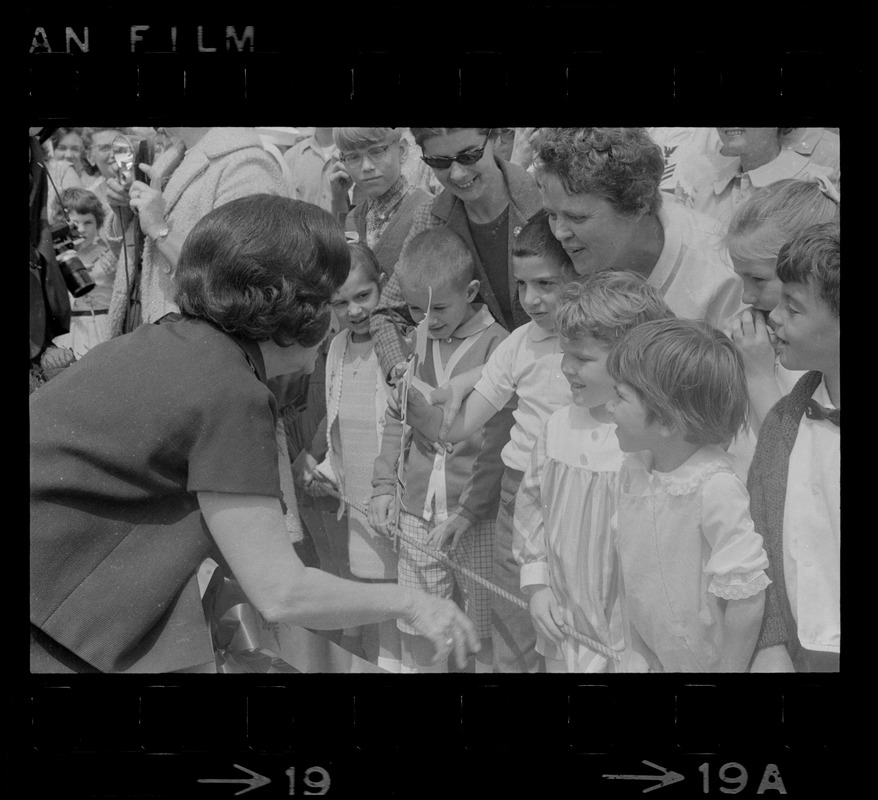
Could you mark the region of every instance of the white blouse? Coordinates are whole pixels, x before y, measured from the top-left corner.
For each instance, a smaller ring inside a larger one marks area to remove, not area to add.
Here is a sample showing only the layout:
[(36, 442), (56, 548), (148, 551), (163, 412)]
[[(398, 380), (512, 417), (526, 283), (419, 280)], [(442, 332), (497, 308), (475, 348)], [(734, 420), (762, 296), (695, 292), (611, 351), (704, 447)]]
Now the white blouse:
[(717, 445), (703, 446), (685, 463), (669, 473), (652, 472), (650, 452), (630, 453), (624, 460), (620, 476), (621, 492), (618, 519), (618, 549), (630, 622), (651, 652), (643, 654), (651, 668), (663, 671), (709, 672), (717, 670), (723, 647), (722, 611), (719, 599), (742, 599), (755, 595), (770, 583), (764, 571), (769, 564), (761, 536), (756, 532), (749, 511), (749, 494), (735, 473), (727, 454)]

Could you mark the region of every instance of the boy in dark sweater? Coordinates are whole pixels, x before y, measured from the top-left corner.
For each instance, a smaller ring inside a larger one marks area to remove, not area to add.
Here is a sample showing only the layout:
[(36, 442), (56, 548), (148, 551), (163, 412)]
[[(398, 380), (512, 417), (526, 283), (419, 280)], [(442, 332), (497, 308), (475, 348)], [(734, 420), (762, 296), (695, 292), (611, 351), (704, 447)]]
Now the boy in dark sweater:
[(771, 585), (767, 589), (763, 623), (751, 671), (784, 671), (815, 672), (838, 671), (840, 644), (839, 567), (840, 538), (840, 380), (839, 347), (840, 317), (839, 224), (835, 222), (812, 226), (783, 246), (777, 258), (777, 277), (784, 283), (780, 303), (770, 315), (781, 365), (792, 370), (811, 370), (799, 380), (792, 392), (773, 407), (762, 426), (748, 480), (752, 517), (769, 553)]

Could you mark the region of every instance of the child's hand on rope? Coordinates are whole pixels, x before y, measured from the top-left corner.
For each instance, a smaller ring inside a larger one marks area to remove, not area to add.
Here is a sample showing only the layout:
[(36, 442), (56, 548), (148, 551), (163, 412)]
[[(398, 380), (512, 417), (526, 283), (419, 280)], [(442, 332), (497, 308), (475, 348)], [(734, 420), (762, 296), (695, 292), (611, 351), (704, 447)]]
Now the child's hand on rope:
[[(457, 513), (453, 513), (431, 531), (426, 542), (427, 546), (435, 550), (454, 550), (463, 535), (472, 528), (472, 524), (469, 519)], [(450, 539), (450, 545), (445, 548)]]
[(331, 494), (338, 489), (333, 482), (317, 468), (318, 464), (311, 454), (306, 451), (301, 451), (305, 454), (300, 463), (301, 454), (292, 464), (294, 481), (300, 484), (306, 493), (314, 497), (319, 497)]
[(393, 494), (385, 494), (372, 497), (367, 518), (370, 526), (375, 530), (388, 537), (393, 535), (392, 526), (395, 514), (396, 501)]
[(548, 586), (540, 586), (530, 595), (529, 608), (535, 630), (556, 646), (560, 645), (565, 637), (563, 630), (564, 626), (563, 614), (552, 589)]

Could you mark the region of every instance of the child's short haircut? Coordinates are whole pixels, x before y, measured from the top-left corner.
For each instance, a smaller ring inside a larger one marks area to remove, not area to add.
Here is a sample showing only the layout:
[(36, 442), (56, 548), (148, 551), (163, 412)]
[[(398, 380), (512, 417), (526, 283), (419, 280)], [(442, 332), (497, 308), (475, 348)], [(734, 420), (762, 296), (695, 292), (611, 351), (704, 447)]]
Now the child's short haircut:
[(834, 316), (840, 319), (840, 226), (837, 221), (810, 226), (784, 245), (778, 254), (776, 271), (778, 279), (785, 283), (807, 283), (811, 280), (819, 292), (820, 297), (828, 304)]
[(348, 242), (351, 258), (351, 271), (358, 267), (364, 272), (368, 279), (380, 285), (381, 282), (382, 270), (375, 254), (364, 242)]
[(742, 260), (760, 260), (775, 259), (783, 244), (811, 225), (840, 220), (840, 204), (827, 193), (822, 182), (818, 180), (783, 179), (755, 191), (734, 213), (724, 240), (732, 257)]
[(567, 339), (581, 339), (589, 336), (605, 345), (612, 345), (634, 327), (650, 320), (673, 319), (675, 315), (666, 304), (658, 290), (649, 284), (644, 277), (636, 273), (621, 271), (607, 270), (594, 274), (583, 280), (572, 282), (565, 287), (563, 298), (555, 313), (555, 327), (559, 335)]
[(747, 387), (742, 358), (737, 348), (728, 337), (704, 322), (678, 319), (663, 319), (644, 323), (632, 329), (613, 348), (607, 360), (607, 369), (613, 379), (634, 389), (647, 412), (647, 424), (658, 420), (661, 424), (681, 426), (686, 441), (697, 444), (722, 444), (732, 439), (745, 424), (748, 405)]
[(333, 131), (333, 140), (340, 151), (347, 151), (370, 147), (388, 142), (393, 143), (400, 141), (402, 133), (402, 128), (374, 127), (335, 127)]
[(558, 239), (552, 233), (547, 214), (545, 210), (540, 210), (523, 226), (514, 241), (512, 255), (519, 258), (534, 257), (550, 262), (559, 268), (565, 276), (572, 280), (577, 276), (572, 261)]
[(409, 289), (422, 290), (431, 287), (436, 288), (450, 284), (462, 289), (474, 279), (475, 264), (472, 253), (460, 236), (445, 227), (437, 227), (418, 233), (406, 244), (396, 267), (400, 282)]
[(78, 187), (70, 187), (61, 193), (61, 204), (65, 209), (81, 214), (90, 214), (94, 215), (97, 227), (100, 229), (103, 225), (105, 218), (105, 209), (100, 199), (91, 191)]

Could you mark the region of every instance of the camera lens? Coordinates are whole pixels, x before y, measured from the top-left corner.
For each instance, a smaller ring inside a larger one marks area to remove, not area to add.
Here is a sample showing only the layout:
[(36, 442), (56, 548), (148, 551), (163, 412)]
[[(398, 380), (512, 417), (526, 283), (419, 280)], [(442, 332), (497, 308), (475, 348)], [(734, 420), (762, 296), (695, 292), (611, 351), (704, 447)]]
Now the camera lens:
[(64, 277), (67, 288), (70, 293), (74, 298), (78, 298), (88, 293), (95, 288), (95, 284), (81, 260), (77, 257), (73, 257), (63, 261), (59, 261), (59, 266)]

